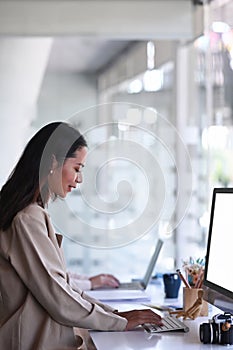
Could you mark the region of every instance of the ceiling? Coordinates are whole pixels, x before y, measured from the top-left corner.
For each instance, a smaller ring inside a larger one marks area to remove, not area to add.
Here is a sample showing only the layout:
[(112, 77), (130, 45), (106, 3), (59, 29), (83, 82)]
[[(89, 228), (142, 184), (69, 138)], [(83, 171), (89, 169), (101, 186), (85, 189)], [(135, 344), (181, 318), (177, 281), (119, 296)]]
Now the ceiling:
[[(95, 73), (100, 71), (125, 50), (130, 46), (131, 46), (138, 41), (125, 39), (125, 40), (112, 39), (95, 36), (89, 36), (55, 36), (53, 42), (51, 52), (48, 63), (48, 70), (52, 71), (84, 73)], [(212, 2), (212, 20), (222, 20), (229, 24), (233, 28), (233, 0), (216, 0)]]
[[(52, 0), (48, 1), (38, 0), (0, 0), (0, 35), (35, 36), (39, 37), (50, 36), (53, 40), (47, 68), (49, 71), (95, 73), (102, 69), (135, 42), (152, 39), (166, 39), (189, 38), (193, 35), (191, 21), (192, 7), (189, 6), (194, 0), (94, 0)], [(107, 16), (102, 16), (105, 10)]]
[[(113, 13), (107, 12), (105, 17), (101, 13), (95, 14), (109, 4), (109, 0), (105, 1), (75, 1), (53, 0), (48, 2), (40, 0), (27, 0), (27, 7), (16, 4), (23, 5), (26, 1), (6, 1), (0, 0), (0, 30), (0, 34), (21, 35), (30, 34), (38, 36), (50, 34), (53, 39), (53, 43), (47, 67), (49, 71), (59, 71), (83, 73), (96, 73), (102, 69), (131, 45), (137, 41), (149, 38), (148, 33), (157, 33), (159, 39), (176, 39), (184, 34), (183, 40), (187, 40), (192, 33), (184, 30), (188, 25), (182, 22), (185, 15), (190, 24), (189, 11), (193, 9), (184, 4), (190, 3), (201, 3), (202, 0), (143, 0), (122, 1), (123, 4), (128, 4), (122, 13), (116, 6)], [(232, 26), (233, 0), (208, 0), (212, 4), (216, 3), (215, 17), (226, 18), (226, 22)], [(114, 6), (114, 2), (121, 3), (120, 0), (111, 0), (111, 6)], [(146, 8), (151, 10), (146, 14), (141, 12)], [(171, 13), (175, 13), (179, 11), (171, 21)], [(121, 33), (122, 26), (126, 29), (126, 33)], [(86, 7), (81, 4), (92, 4), (91, 7)], [(140, 3), (144, 3), (144, 7), (139, 7)], [(169, 4), (170, 13), (166, 12)], [(187, 12), (181, 12), (187, 7)], [(131, 7), (128, 3), (135, 3)], [(181, 22), (181, 29), (177, 24)], [(9, 5), (14, 2), (14, 7)], [(81, 12), (82, 8), (82, 17), (79, 17)], [(133, 28), (136, 34), (132, 34)], [(93, 8), (95, 2), (97, 7)], [(199, 9), (203, 6), (197, 5)], [(27, 18), (23, 21), (19, 19)], [(88, 21), (88, 27), (85, 26)], [(62, 17), (65, 12), (66, 16)]]
[(57, 37), (54, 39), (48, 63), (47, 69), (50, 71), (85, 73), (95, 73), (99, 71), (131, 45), (135, 41), (121, 40), (109, 40), (101, 38), (89, 37)]

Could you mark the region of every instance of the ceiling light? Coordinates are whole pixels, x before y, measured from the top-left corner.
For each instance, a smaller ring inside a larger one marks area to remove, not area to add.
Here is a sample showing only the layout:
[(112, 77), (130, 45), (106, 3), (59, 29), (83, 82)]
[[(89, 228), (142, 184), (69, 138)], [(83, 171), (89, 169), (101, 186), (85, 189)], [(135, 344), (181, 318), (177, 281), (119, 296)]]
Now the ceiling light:
[(227, 23), (219, 21), (214, 22), (212, 24), (212, 28), (213, 32), (220, 33), (224, 33), (229, 31), (230, 30), (230, 26)]
[(147, 70), (144, 75), (143, 78), (143, 82), (144, 90), (149, 92), (153, 92), (157, 91), (161, 89), (163, 85), (163, 74), (161, 70), (157, 70), (156, 69), (152, 70)]
[(127, 91), (130, 94), (136, 93), (140, 93), (141, 92), (143, 87), (142, 85), (142, 81), (140, 79), (136, 79), (132, 81), (131, 81), (128, 86)]

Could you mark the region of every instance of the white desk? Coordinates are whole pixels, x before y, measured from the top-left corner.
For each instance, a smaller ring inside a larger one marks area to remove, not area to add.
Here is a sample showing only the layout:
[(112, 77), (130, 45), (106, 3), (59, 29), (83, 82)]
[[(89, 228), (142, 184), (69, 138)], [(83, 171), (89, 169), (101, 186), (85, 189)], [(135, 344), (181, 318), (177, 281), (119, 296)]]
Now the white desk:
[[(210, 315), (207, 317), (200, 317), (195, 320), (186, 320), (184, 321), (188, 326), (190, 330), (187, 334), (182, 332), (176, 333), (168, 332), (170, 333), (162, 333), (151, 335), (146, 332), (142, 327), (140, 327), (132, 331), (122, 332), (104, 332), (90, 331), (91, 337), (95, 345), (98, 350), (137, 350), (141, 349), (154, 350), (200, 350), (198, 349), (207, 350), (222, 350), (224, 349), (223, 345), (209, 344), (202, 344), (199, 339), (199, 325), (204, 322), (208, 322), (208, 319), (214, 314), (221, 312), (217, 309), (210, 307)], [(163, 290), (162, 286), (152, 286), (150, 285), (147, 291), (152, 297), (151, 303), (162, 304), (171, 304), (179, 301), (170, 299), (168, 300), (164, 299)], [(119, 302), (110, 304), (120, 310), (124, 310), (136, 308), (139, 309), (146, 307), (140, 304)], [(227, 347), (233, 349), (232, 345)]]

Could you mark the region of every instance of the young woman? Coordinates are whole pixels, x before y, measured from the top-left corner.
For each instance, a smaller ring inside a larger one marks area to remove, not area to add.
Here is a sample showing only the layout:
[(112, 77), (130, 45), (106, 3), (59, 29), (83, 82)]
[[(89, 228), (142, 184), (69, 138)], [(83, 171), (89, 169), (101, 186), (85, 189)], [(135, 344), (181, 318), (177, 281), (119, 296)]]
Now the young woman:
[(72, 327), (79, 327), (89, 329), (119, 331), (128, 330), (146, 322), (160, 324), (162, 318), (150, 310), (134, 310), (126, 312), (119, 312), (89, 297), (79, 289), (74, 290), (69, 283), (69, 278), (67, 274), (61, 246), (62, 237), (55, 233), (49, 216), (46, 210), (46, 205), (50, 199), (59, 196), (63, 198), (83, 180), (81, 171), (84, 165), (87, 152), (87, 145), (85, 140), (76, 129), (63, 122), (55, 122), (47, 125), (37, 132), (27, 145), (14, 170), (0, 192), (0, 349), (15, 350), (56, 350), (61, 348), (76, 347), (81, 344), (81, 339), (76, 339)]

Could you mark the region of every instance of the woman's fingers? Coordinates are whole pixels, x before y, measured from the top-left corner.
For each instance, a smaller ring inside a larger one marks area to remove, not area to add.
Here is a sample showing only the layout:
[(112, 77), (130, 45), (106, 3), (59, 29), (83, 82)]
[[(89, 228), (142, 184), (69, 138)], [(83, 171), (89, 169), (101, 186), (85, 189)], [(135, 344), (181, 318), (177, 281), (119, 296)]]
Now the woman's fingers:
[(161, 316), (149, 309), (145, 309), (143, 310), (133, 310), (125, 312), (119, 312), (117, 313), (118, 315), (127, 319), (128, 323), (125, 330), (129, 330), (134, 328), (145, 323), (150, 323), (160, 325), (162, 325), (162, 320)]

